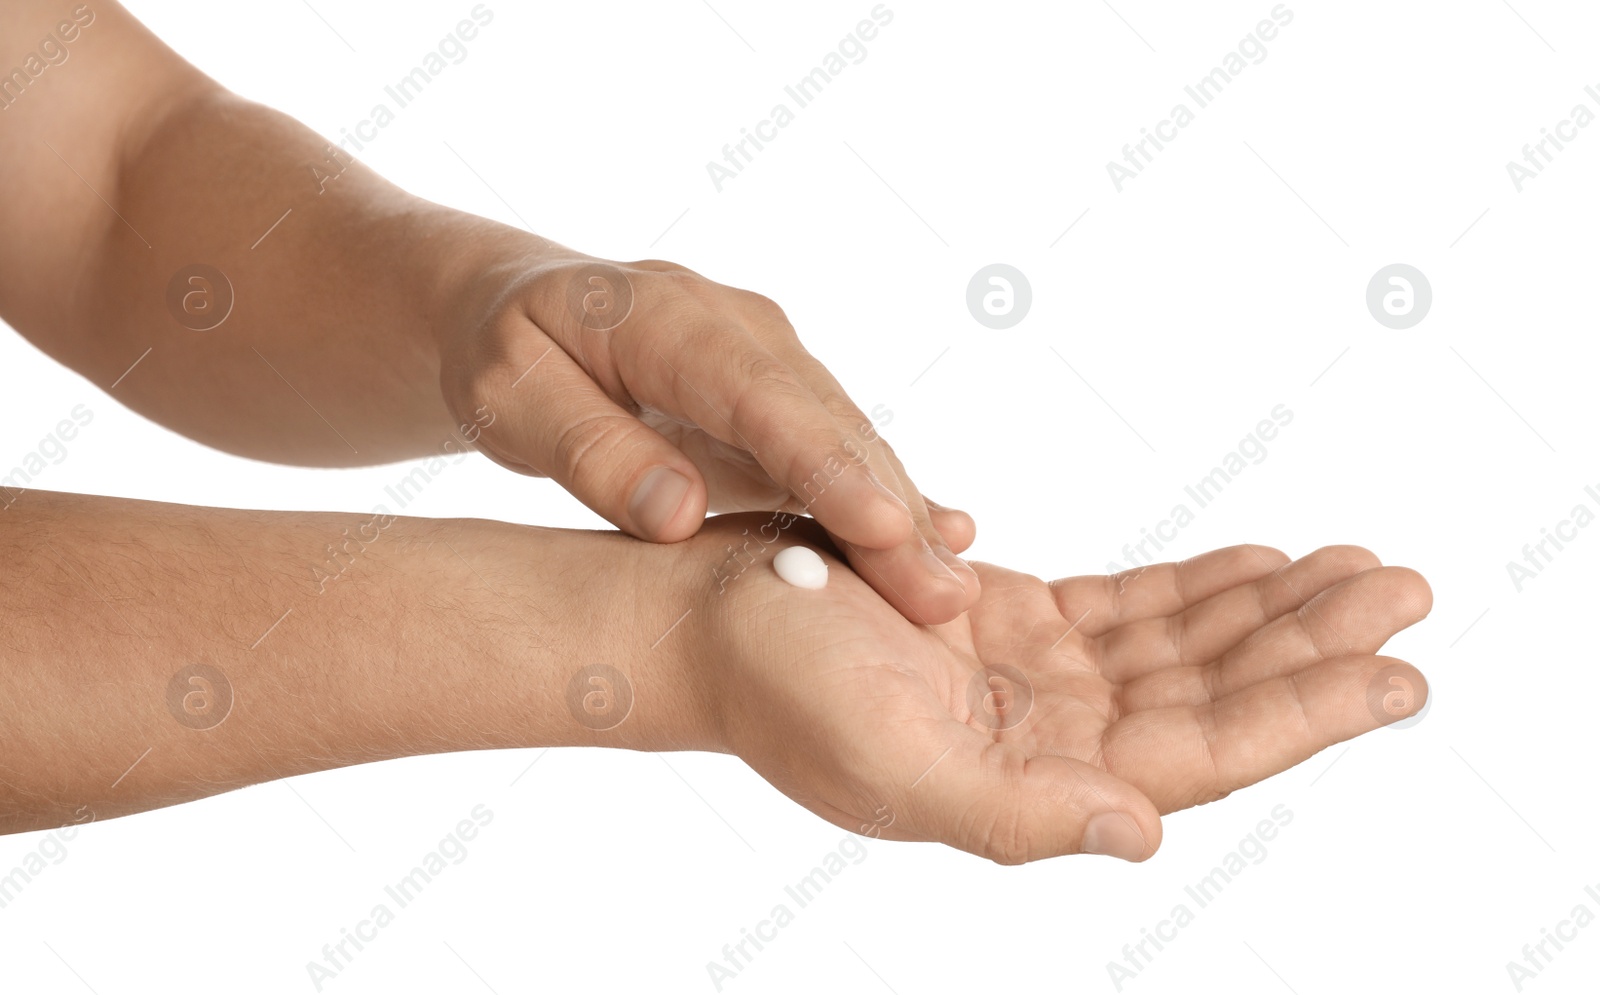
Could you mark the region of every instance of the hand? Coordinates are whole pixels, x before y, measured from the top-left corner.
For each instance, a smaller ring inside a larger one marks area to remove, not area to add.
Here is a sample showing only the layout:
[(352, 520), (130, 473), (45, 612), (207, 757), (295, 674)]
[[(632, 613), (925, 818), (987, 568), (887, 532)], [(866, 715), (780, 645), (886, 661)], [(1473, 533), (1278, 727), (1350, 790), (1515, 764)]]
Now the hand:
[[(1143, 861), (1162, 841), (1161, 814), (1209, 802), (1293, 766), (1335, 743), (1377, 728), (1386, 709), (1369, 707), (1369, 688), (1381, 669), (1395, 665), (1416, 693), (1384, 722), (1416, 713), (1427, 687), (1410, 665), (1374, 654), (1390, 636), (1424, 618), (1432, 606), (1429, 585), (1410, 569), (1380, 566), (1373, 554), (1356, 547), (1326, 547), (1296, 561), (1265, 547), (1237, 546), (1124, 574), (1052, 581), (978, 563), (983, 598), (963, 616), (945, 625), (917, 627), (891, 611), (857, 578), (834, 560), (827, 587), (816, 592), (787, 587), (764, 562), (750, 567), (703, 618), (717, 640), (711, 672), (724, 744), (786, 794), (841, 828), (887, 838), (937, 841), (1008, 864), (1068, 853), (1094, 852)], [(755, 526), (724, 518), (706, 529), (711, 534)], [(825, 545), (797, 522), (788, 537)]]
[(780, 510), (808, 513), (824, 526), (858, 574), (905, 617), (923, 623), (947, 622), (978, 599), (978, 575), (958, 556), (974, 539), (970, 517), (925, 500), (870, 420), (822, 365), (803, 348), (782, 310), (766, 297), (718, 284), (666, 261), (610, 264), (548, 245), (488, 276), (463, 328), (442, 342), (442, 386), (447, 405), (489, 458), (518, 472), (554, 478), (604, 518), (636, 538), (673, 543), (695, 534), (707, 511)]

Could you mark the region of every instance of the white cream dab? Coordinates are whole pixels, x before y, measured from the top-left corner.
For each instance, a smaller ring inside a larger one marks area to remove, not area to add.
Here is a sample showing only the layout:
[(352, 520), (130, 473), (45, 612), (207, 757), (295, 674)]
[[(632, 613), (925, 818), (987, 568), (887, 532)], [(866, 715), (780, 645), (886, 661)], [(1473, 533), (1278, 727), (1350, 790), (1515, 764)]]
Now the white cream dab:
[(781, 550), (773, 560), (774, 567), (779, 576), (789, 584), (806, 589), (820, 589), (826, 586), (828, 574), (827, 565), (816, 552), (806, 546), (793, 546)]

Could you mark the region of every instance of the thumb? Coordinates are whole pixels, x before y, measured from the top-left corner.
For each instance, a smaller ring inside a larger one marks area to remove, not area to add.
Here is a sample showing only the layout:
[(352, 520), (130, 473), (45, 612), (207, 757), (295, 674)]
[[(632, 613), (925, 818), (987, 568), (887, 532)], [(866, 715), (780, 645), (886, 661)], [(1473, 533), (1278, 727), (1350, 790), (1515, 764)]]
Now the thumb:
[(976, 751), (957, 749), (908, 792), (909, 821), (905, 828), (1003, 864), (1018, 864), (1047, 857), (1080, 853), (1104, 854), (1135, 862), (1151, 857), (1161, 843), (1162, 828), (1158, 812), (1148, 798), (1131, 785), (1093, 765), (1075, 759), (1049, 754), (1030, 757), (1013, 743), (985, 739)]
[(638, 538), (658, 542), (677, 542), (694, 535), (705, 517), (707, 502), (706, 484), (694, 463), (673, 444), (608, 397), (569, 356), (546, 340), (541, 357), (516, 384), (494, 388), (486, 406), (496, 417), (484, 427), (475, 444), (492, 459), (515, 471), (549, 476), (616, 527)]

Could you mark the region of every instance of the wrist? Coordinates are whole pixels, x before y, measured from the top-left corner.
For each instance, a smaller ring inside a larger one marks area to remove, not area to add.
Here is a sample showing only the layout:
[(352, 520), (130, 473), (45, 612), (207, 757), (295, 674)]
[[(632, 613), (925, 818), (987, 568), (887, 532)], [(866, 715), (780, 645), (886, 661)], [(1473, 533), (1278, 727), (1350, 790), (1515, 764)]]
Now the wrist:
[[(562, 530), (473, 521), (440, 524), (447, 557), (455, 560), (457, 582), (471, 588), (481, 616), (503, 619), (497, 652), (473, 662), (476, 675), (451, 700), (500, 713), (490, 724), (505, 731), (492, 746), (606, 746), (647, 751), (724, 750), (712, 696), (704, 675), (703, 607), (687, 576), (694, 573), (686, 543), (669, 546), (646, 544), (617, 532)], [(463, 714), (457, 720), (470, 724), (483, 717)]]
[(501, 308), (511, 289), (548, 258), (555, 244), (533, 233), (415, 197), (393, 220), (398, 227), (393, 241), (413, 247), (406, 269), (413, 274), (427, 336), (421, 345), (444, 362), (466, 341), (470, 341)]

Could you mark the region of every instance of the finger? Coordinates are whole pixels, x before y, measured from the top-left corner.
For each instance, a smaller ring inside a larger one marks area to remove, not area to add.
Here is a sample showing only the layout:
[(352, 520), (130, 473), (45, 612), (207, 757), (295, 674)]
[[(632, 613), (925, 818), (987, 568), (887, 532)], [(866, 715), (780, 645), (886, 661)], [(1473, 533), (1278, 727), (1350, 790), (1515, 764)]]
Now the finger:
[(663, 437), (611, 400), (565, 353), (531, 325), (508, 336), (507, 361), (496, 365), (499, 375), (484, 376), (476, 393), (492, 416), (475, 442), (486, 454), (512, 469), (550, 476), (610, 523), (638, 538), (662, 542), (676, 542), (695, 534), (706, 513), (706, 486), (695, 464)]
[(1211, 551), (1181, 562), (1156, 564), (1107, 575), (1066, 578), (1050, 582), (1050, 586), (1062, 615), (1072, 620), (1088, 612), (1082, 632), (1095, 637), (1133, 620), (1171, 615), (1229, 588), (1255, 580), (1290, 561), (1286, 555), (1270, 547), (1242, 545)]
[[(1108, 769), (1144, 792), (1162, 813), (1209, 802), (1298, 764), (1327, 747), (1416, 713), (1426, 700), (1427, 684), (1415, 667), (1390, 657), (1348, 656), (1322, 661), (1298, 672), (1266, 680), (1206, 705), (1142, 711), (1116, 722), (1105, 735), (1103, 757)], [(1369, 689), (1386, 667), (1393, 667), (1417, 690), (1404, 708), (1387, 711), (1370, 706)]]
[(909, 509), (915, 533), (895, 548), (873, 548), (851, 543), (846, 548), (852, 567), (905, 616), (926, 625), (950, 621), (977, 601), (982, 591), (977, 575), (952, 549), (932, 519), (932, 512), (888, 443), (879, 436), (874, 425), (846, 393), (829, 371), (803, 348), (785, 320), (779, 325), (758, 325), (758, 332), (774, 343), (773, 350), (795, 370), (837, 420), (843, 432), (854, 433), (868, 458), (868, 465)]
[(1008, 865), (1066, 854), (1097, 853), (1132, 861), (1146, 860), (1160, 846), (1162, 826), (1152, 802), (1128, 783), (1086, 762), (1055, 755), (1029, 756), (1011, 743), (996, 743), (964, 725), (962, 731), (973, 736), (933, 766), (915, 786), (904, 792), (904, 818), (895, 827)]
[(974, 519), (964, 511), (944, 507), (924, 497), (930, 518), (934, 526), (951, 550), (960, 555), (970, 548), (976, 537), (976, 529)]
[(1424, 618), (1432, 608), (1431, 590), (1421, 575), (1406, 567), (1378, 567), (1344, 580), (1320, 592), (1298, 610), (1285, 613), (1215, 659), (1202, 665), (1177, 667), (1145, 675), (1124, 688), (1118, 699), (1126, 712), (1177, 705), (1197, 705), (1221, 699), (1264, 680), (1294, 673), (1325, 658), (1376, 653), (1392, 636)]
[(675, 300), (633, 320), (649, 323), (649, 330), (634, 332), (639, 342), (624, 373), (632, 395), (641, 402), (690, 421), (715, 438), (749, 452), (764, 469), (832, 533), (865, 548), (889, 548), (906, 541), (913, 529), (909, 508), (867, 465), (864, 451), (788, 364), (753, 340), (742, 323)]
[(968, 565), (947, 548), (931, 546), (917, 533), (908, 542), (887, 550), (866, 549), (830, 536), (856, 574), (868, 583), (883, 599), (908, 620), (923, 625), (935, 625), (953, 621), (981, 593), (976, 575)]
[(979, 600), (982, 588), (976, 571), (949, 546), (933, 523), (929, 509), (908, 478), (902, 465), (886, 442), (880, 438), (867, 447), (873, 458), (887, 464), (880, 475), (911, 509), (915, 530), (909, 541), (888, 549), (852, 548), (851, 565), (860, 573), (883, 581), (872, 585), (892, 601), (902, 597), (910, 604), (901, 611), (909, 618), (927, 625), (950, 621)]
[(1226, 589), (1184, 609), (1176, 615), (1134, 621), (1106, 633), (1101, 640), (1101, 673), (1110, 681), (1121, 684), (1174, 667), (1207, 664), (1277, 617), (1298, 610), (1325, 589), (1379, 565), (1377, 557), (1358, 546), (1325, 547), (1254, 580)]

